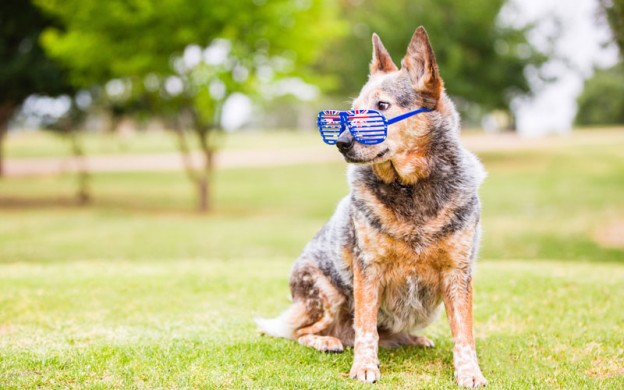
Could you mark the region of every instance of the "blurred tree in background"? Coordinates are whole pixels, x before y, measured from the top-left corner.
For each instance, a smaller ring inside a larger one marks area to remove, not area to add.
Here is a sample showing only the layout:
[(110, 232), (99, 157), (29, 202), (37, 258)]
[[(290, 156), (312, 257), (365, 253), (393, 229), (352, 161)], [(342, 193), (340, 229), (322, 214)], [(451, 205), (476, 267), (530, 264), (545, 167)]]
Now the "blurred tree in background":
[(586, 80), (582, 94), (578, 97), (578, 110), (576, 118), (576, 123), (580, 125), (600, 125), (619, 124), (624, 123), (624, 64), (620, 63), (608, 69), (598, 69), (590, 79)]
[(624, 0), (599, 0), (601, 10), (609, 25), (612, 32), (613, 39), (620, 48), (620, 53), (624, 52)]
[(3, 146), (9, 120), (27, 96), (34, 94), (44, 94), (53, 95), (73, 92), (72, 87), (67, 83), (64, 70), (46, 56), (39, 43), (39, 35), (44, 29), (54, 26), (53, 21), (41, 13), (30, 1), (18, 0), (3, 0), (0, 4), (0, 170), (0, 177), (3, 173)]
[(235, 91), (253, 95), (265, 83), (282, 76), (293, 74), (311, 77), (308, 65), (316, 60), (321, 47), (328, 38), (338, 36), (341, 28), (333, 8), (327, 0), (242, 0), (220, 1), (172, 0), (34, 0), (42, 9), (60, 20), (64, 28), (50, 28), (42, 35), (42, 41), (49, 54), (71, 68), (70, 79), (76, 87), (90, 88), (95, 85), (106, 85), (106, 91), (119, 109), (144, 110), (170, 118), (179, 130), (181, 151), (187, 152), (188, 148), (182, 128), (188, 126), (196, 135), (203, 157), (203, 169), (195, 170), (187, 163), (187, 170), (197, 187), (200, 211), (210, 209), (210, 180), (217, 143), (214, 136), (220, 131), (220, 119), (223, 102)]
[(463, 114), (478, 120), (482, 114), (497, 109), (509, 111), (510, 99), (515, 96), (529, 94), (531, 90), (524, 71), (528, 64), (538, 66), (546, 60), (546, 56), (540, 53), (528, 43), (526, 35), (529, 28), (518, 29), (501, 25), (497, 19), (506, 0), (399, 0), (384, 2), (366, 0), (356, 1), (342, 1), (341, 16), (350, 22), (351, 30), (346, 38), (331, 43), (319, 65), (320, 72), (339, 73), (339, 85), (332, 92), (340, 98), (356, 95), (366, 80), (371, 54), (371, 33), (378, 33), (398, 65), (405, 52), (409, 40), (418, 25), (424, 25), (429, 34), (448, 93), (453, 96)]
[[(578, 109), (575, 122), (580, 125), (611, 125), (624, 123), (624, 63), (620, 62), (609, 69), (596, 69), (594, 75), (585, 82), (583, 92), (577, 99)], [(612, 40), (618, 47), (621, 55), (624, 51), (624, 0), (599, 0), (601, 21), (607, 20), (612, 34)]]

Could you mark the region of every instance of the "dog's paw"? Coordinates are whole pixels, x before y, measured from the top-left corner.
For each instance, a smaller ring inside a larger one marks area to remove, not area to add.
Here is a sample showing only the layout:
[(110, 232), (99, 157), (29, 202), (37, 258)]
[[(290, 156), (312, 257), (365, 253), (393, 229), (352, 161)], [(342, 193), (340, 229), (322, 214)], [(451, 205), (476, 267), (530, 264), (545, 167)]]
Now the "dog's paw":
[(423, 336), (410, 336), (410, 345), (423, 347), (426, 348), (431, 348), (435, 347), (435, 346), (434, 342)]
[(344, 348), (342, 343), (339, 339), (335, 338), (330, 338), (324, 342), (321, 348), (318, 349), (319, 351), (324, 352), (339, 353), (343, 352)]
[(303, 335), (297, 339), (300, 344), (314, 348), (321, 352), (329, 352), (338, 353), (343, 352), (344, 348), (342, 342), (337, 338), (328, 336), (310, 335)]
[(487, 381), (481, 372), (478, 366), (460, 370), (455, 372), (455, 377), (459, 386), (469, 388), (474, 388), (483, 387), (487, 385)]
[(381, 376), (378, 364), (374, 363), (354, 363), (350, 371), (349, 376), (352, 378), (362, 382), (373, 383), (379, 380)]

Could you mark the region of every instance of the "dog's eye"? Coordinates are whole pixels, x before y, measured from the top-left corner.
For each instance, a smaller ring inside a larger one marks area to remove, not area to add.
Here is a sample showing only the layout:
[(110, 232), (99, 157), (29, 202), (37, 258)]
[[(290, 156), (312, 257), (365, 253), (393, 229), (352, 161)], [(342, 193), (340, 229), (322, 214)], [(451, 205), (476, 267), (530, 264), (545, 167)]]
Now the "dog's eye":
[(378, 110), (383, 111), (388, 109), (390, 105), (388, 102), (385, 102), (381, 101), (377, 103), (377, 106)]

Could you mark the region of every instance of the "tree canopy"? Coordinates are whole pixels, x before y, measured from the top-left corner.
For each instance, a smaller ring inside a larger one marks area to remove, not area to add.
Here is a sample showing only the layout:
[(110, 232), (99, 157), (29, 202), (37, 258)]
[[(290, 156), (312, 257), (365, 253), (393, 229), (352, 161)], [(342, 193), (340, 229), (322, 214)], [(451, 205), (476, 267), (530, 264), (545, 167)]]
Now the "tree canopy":
[(0, 169), (0, 176), (3, 170), (3, 142), (9, 120), (25, 98), (32, 94), (43, 94), (54, 95), (71, 92), (72, 88), (67, 81), (66, 72), (47, 56), (40, 45), (39, 38), (41, 32), (45, 29), (54, 25), (54, 21), (45, 15), (29, 1), (21, 0), (3, 0), (0, 4)]
[[(203, 49), (217, 39), (228, 41), (231, 59), (226, 73), (241, 81), (240, 70), (246, 74), (245, 80), (247, 85), (256, 81), (255, 70), (269, 66), (276, 69), (277, 56), (281, 61), (281, 70), (304, 73), (306, 65), (315, 60), (325, 39), (338, 33), (341, 25), (335, 19), (336, 10), (325, 0), (237, 0), (217, 2), (213, 1), (179, 0), (35, 0), (42, 8), (62, 21), (65, 30), (50, 29), (43, 35), (43, 43), (50, 54), (71, 67), (71, 79), (76, 85), (85, 87), (118, 78), (134, 78), (142, 81), (133, 85), (134, 89), (143, 87), (145, 77), (171, 75), (175, 70), (174, 56), (181, 56), (188, 45), (195, 44)], [(233, 87), (231, 78), (223, 80), (227, 87)], [(208, 66), (205, 73), (213, 72), (217, 66)], [(211, 65), (209, 59), (203, 62)]]
[(601, 9), (609, 25), (612, 32), (613, 39), (619, 47), (620, 53), (624, 53), (624, 0), (599, 0)]
[(620, 63), (615, 66), (608, 69), (598, 69), (590, 79), (586, 80), (582, 94), (578, 97), (578, 109), (576, 119), (576, 123), (580, 125), (611, 125), (624, 123), (624, 64)]
[(30, 94), (37, 93), (54, 95), (68, 92), (69, 88), (66, 79), (65, 71), (47, 56), (39, 44), (39, 35), (45, 29), (54, 25), (51, 19), (42, 14), (40, 10), (32, 5), (30, 1), (16, 0), (3, 0), (0, 4), (0, 86), (0, 99), (1, 105), (11, 103), (18, 106)]
[[(597, 69), (592, 77), (585, 81), (583, 91), (577, 100), (578, 108), (575, 122), (580, 125), (611, 125), (624, 123), (624, 64), (620, 59), (619, 63), (607, 69)], [(624, 0), (600, 0), (600, 8), (603, 16), (608, 23), (612, 33), (612, 41), (619, 46), (620, 54), (624, 52)]]

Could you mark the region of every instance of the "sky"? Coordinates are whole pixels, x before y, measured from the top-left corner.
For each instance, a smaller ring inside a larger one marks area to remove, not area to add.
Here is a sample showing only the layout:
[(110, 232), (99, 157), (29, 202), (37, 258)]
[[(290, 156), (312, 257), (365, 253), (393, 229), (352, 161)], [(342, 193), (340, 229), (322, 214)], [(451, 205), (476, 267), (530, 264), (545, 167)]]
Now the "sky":
[(517, 124), (519, 133), (526, 136), (535, 136), (551, 133), (566, 133), (571, 130), (576, 111), (576, 99), (582, 90), (584, 80), (592, 75), (594, 67), (607, 67), (617, 63), (618, 51), (614, 44), (605, 46), (610, 34), (606, 21), (598, 21), (598, 0), (512, 0), (501, 15), (501, 22), (519, 26), (531, 22), (538, 22), (537, 27), (528, 38), (536, 47), (542, 49), (548, 46), (548, 39), (558, 26), (552, 20), (559, 20), (560, 35), (554, 40), (553, 47), (555, 54), (564, 60), (555, 60), (545, 65), (545, 71), (559, 79), (555, 82), (541, 87), (538, 82), (532, 83), (538, 91), (532, 99), (516, 99), (512, 105), (517, 117)]

